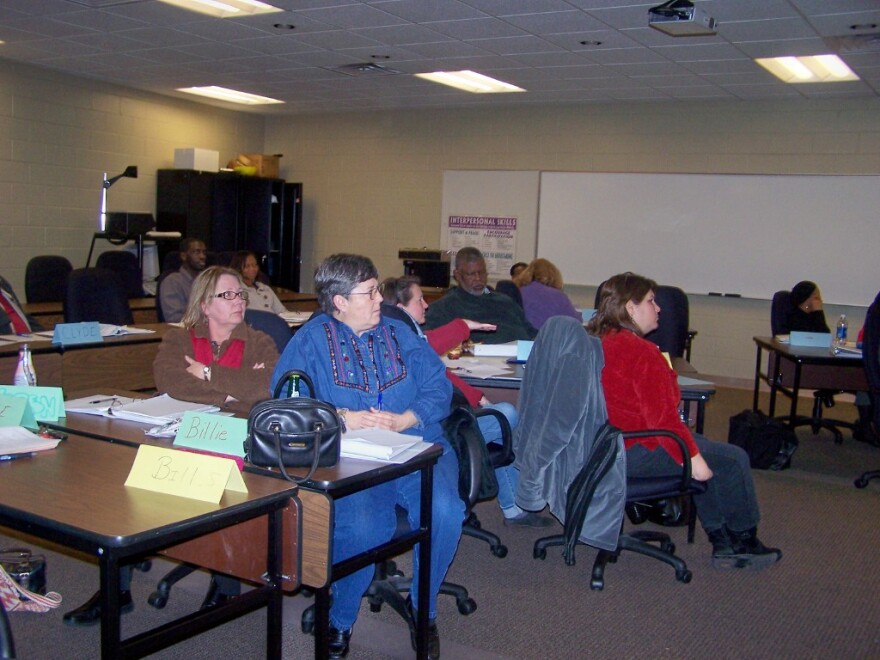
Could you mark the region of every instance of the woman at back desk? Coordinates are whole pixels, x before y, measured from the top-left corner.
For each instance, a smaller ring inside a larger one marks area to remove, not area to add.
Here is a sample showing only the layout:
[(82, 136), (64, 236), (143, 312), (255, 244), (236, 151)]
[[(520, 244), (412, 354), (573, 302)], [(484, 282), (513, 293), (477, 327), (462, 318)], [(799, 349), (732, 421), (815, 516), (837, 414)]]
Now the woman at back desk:
[(824, 313), (821, 293), (817, 285), (810, 281), (801, 281), (793, 287), (790, 296), (791, 306), (788, 331), (820, 332), (825, 333), (830, 332)]

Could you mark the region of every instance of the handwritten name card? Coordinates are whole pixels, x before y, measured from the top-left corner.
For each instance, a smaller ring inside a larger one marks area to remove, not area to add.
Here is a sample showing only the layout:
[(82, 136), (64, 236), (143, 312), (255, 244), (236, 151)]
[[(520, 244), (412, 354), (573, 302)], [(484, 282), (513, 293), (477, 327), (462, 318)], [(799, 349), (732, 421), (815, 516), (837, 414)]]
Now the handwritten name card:
[(244, 493), (248, 492), (242, 476), (233, 460), (148, 445), (141, 445), (125, 484), (127, 486), (218, 504), (225, 490)]
[(53, 334), (52, 343), (64, 346), (89, 343), (104, 342), (100, 332), (100, 324), (97, 322), (81, 322), (79, 323), (63, 323), (55, 325)]
[(224, 454), (243, 458), (245, 454), (243, 444), (247, 434), (247, 420), (228, 416), (187, 411), (184, 415), (174, 441), (174, 445), (220, 454)]
[(27, 398), (0, 395), (0, 427), (17, 426), (22, 426), (31, 429), (37, 429), (38, 425), (28, 401)]
[(27, 400), (36, 420), (54, 422), (65, 415), (62, 389), (58, 387), (48, 387), (38, 386), (28, 387), (5, 385), (0, 385), (0, 396), (14, 397)]

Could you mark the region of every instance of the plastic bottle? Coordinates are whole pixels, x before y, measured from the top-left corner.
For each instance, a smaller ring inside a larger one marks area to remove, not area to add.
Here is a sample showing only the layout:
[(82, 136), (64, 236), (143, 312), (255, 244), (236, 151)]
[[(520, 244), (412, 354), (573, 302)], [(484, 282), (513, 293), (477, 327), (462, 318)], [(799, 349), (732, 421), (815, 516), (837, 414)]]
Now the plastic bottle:
[(836, 326), (835, 343), (836, 346), (844, 346), (846, 342), (848, 325), (846, 315), (842, 314), (839, 318)]
[(13, 383), (16, 386), (36, 386), (36, 377), (32, 362), (30, 350), (28, 344), (23, 344), (20, 350), (18, 362), (16, 368)]
[(299, 383), (300, 377), (297, 375), (292, 375), (288, 378), (287, 389), (287, 398), (300, 397), (299, 387)]

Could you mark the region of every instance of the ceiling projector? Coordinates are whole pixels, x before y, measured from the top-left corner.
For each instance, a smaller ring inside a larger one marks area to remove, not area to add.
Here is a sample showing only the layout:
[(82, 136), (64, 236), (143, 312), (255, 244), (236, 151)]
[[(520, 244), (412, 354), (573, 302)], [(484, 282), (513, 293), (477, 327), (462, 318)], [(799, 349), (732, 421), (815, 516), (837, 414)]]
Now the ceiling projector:
[(688, 0), (672, 0), (663, 4), (648, 10), (648, 22), (650, 27), (674, 37), (689, 36), (707, 36), (717, 34), (717, 22), (702, 9), (695, 7), (693, 3)]

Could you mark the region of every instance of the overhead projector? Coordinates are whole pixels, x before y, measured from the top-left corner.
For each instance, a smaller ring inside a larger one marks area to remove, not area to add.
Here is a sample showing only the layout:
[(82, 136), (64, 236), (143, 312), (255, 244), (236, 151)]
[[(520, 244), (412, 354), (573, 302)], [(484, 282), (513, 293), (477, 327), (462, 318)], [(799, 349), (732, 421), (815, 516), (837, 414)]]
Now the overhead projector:
[(694, 6), (689, 0), (673, 0), (648, 10), (648, 22), (650, 27), (674, 37), (689, 36), (709, 36), (717, 34), (717, 22), (702, 9)]

